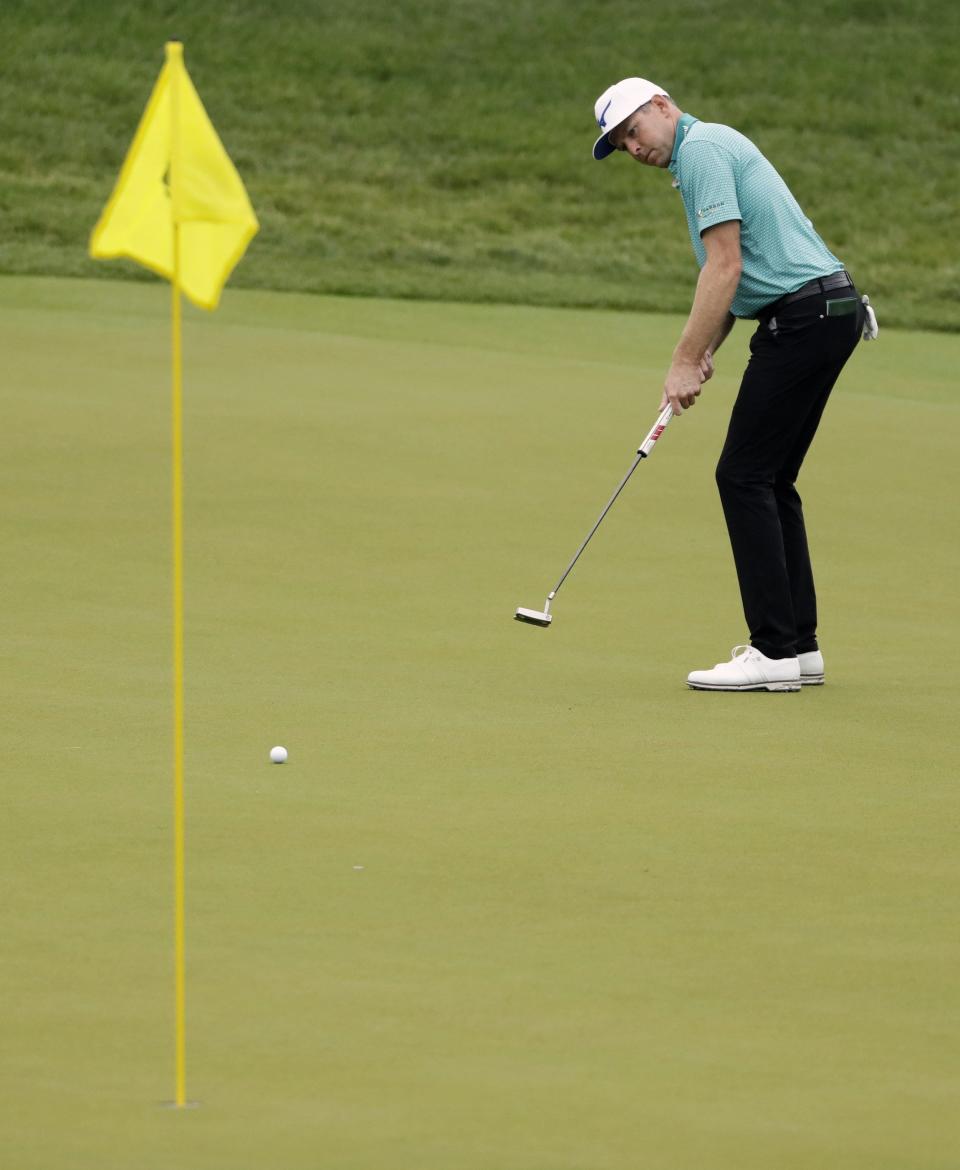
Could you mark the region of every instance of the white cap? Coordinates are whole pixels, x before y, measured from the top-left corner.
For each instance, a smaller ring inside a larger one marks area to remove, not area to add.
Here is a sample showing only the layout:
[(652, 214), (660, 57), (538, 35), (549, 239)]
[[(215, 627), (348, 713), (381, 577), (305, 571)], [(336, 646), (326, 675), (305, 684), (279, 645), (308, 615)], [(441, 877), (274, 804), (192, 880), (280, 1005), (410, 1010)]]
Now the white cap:
[(593, 147), (593, 159), (600, 160), (613, 153), (616, 148), (610, 144), (608, 135), (634, 112), (657, 95), (669, 96), (663, 88), (648, 80), (633, 77), (622, 80), (606, 89), (595, 103), (595, 114), (601, 133)]

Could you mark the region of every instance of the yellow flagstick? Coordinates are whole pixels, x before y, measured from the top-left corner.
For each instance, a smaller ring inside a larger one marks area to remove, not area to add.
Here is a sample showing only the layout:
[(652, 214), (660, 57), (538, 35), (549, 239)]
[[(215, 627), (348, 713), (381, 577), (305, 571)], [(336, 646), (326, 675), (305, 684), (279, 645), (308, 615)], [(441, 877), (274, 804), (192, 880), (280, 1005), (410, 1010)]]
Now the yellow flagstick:
[(179, 86), (182, 45), (173, 41), (166, 45), (166, 58), (171, 67), (171, 139), (169, 177), (173, 234), (172, 317), (172, 526), (173, 560), (174, 789), (175, 983), (175, 1021), (176, 1107), (186, 1106), (185, 939), (185, 831), (183, 745), (184, 697), (183, 528), (182, 350), (180, 274), (180, 231), (178, 193), (179, 167)]
[(172, 281), (172, 505), (174, 733), (175, 1045), (176, 1082), (175, 1107), (188, 1107), (185, 1086), (186, 1043), (185, 1004), (184, 688), (182, 358), (181, 293), (201, 308), (215, 310), (225, 283), (259, 228), (249, 197), (206, 112), (184, 64), (182, 43), (174, 41), (165, 46), (165, 63), (149, 99), (109, 200), (90, 237), (90, 256), (102, 259), (127, 257)]

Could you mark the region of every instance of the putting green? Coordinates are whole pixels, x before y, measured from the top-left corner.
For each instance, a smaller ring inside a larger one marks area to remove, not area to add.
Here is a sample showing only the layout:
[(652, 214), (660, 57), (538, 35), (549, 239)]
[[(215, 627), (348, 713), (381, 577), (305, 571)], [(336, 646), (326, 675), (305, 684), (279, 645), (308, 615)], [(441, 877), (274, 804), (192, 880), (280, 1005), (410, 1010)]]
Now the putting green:
[[(578, 1170), (947, 1170), (960, 1156), (956, 1114), (958, 805), (955, 705), (958, 462), (957, 337), (887, 333), (852, 359), (801, 478), (819, 583), (828, 686), (793, 695), (702, 695), (684, 688), (686, 671), (721, 660), (744, 630), (712, 474), (750, 328), (739, 325), (699, 406), (675, 422), (634, 478), (559, 595), (550, 631), (512, 622), (516, 605), (538, 608), (616, 484), (652, 420), (679, 320), (623, 314), (330, 299), (227, 291), (221, 312), (186, 321), (186, 591), (188, 890), (188, 1092), (200, 1109), (162, 1110), (173, 1093), (171, 937), (168, 292), (161, 286), (5, 278), (0, 284), (5, 454), (4, 940), (7, 1013), (1, 1076), (5, 1162), (19, 1170)], [(268, 764), (272, 744), (290, 748), (287, 766)]]

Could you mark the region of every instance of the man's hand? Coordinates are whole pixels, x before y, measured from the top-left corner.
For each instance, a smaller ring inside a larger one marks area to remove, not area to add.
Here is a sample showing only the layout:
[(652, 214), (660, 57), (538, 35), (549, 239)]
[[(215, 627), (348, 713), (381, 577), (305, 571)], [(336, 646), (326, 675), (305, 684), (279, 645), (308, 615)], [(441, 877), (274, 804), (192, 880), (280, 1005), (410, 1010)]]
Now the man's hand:
[[(701, 385), (712, 373), (712, 362), (706, 356), (698, 363), (675, 358), (668, 372), (660, 407), (661, 411), (669, 402), (675, 415), (679, 416), (683, 411), (694, 404), (701, 391)], [(709, 360), (709, 373), (705, 372), (703, 367)]]
[(701, 359), (699, 364), (701, 373), (701, 382), (706, 382), (713, 376), (714, 370), (714, 365), (711, 351), (707, 350)]

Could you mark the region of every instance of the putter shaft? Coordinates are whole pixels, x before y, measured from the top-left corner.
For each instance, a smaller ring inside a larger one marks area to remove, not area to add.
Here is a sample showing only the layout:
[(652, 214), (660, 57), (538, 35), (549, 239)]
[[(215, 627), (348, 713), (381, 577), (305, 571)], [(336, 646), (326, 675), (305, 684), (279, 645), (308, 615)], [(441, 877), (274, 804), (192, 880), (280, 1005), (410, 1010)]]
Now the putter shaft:
[(582, 553), (641, 461), (649, 456), (673, 415), (672, 407), (668, 405), (659, 415), (656, 422), (638, 449), (635, 459), (574, 556), (548, 597), (548, 607)]

